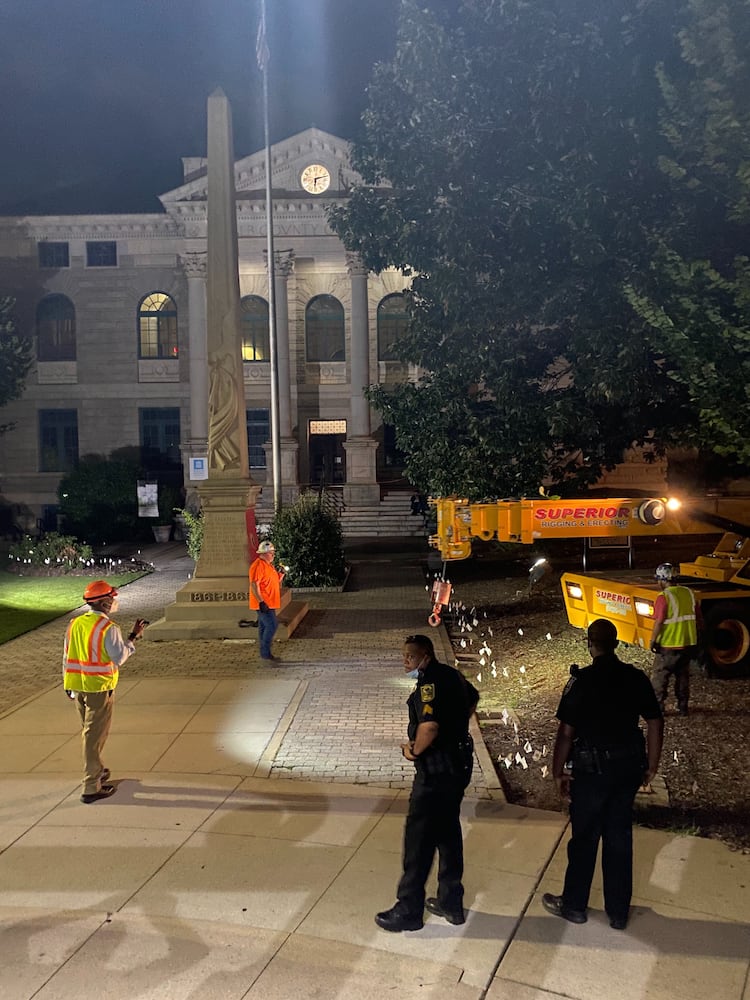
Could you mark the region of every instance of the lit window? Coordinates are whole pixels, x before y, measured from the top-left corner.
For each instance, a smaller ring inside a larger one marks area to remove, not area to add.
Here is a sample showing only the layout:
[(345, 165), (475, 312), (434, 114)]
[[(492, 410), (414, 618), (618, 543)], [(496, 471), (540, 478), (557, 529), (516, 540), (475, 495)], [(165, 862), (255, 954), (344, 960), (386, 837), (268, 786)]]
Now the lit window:
[(310, 420), (309, 425), (309, 431), (311, 435), (318, 435), (341, 434), (346, 435), (347, 431), (347, 424), (346, 419), (335, 419), (333, 420)]
[(247, 362), (270, 362), (269, 329), (269, 313), (267, 301), (258, 296), (252, 295), (241, 298), (241, 307), (242, 359)]
[(177, 327), (177, 312), (175, 304), (171, 297), (161, 292), (154, 292), (143, 298), (138, 311), (139, 339), (139, 357), (144, 358), (176, 358), (178, 354)]

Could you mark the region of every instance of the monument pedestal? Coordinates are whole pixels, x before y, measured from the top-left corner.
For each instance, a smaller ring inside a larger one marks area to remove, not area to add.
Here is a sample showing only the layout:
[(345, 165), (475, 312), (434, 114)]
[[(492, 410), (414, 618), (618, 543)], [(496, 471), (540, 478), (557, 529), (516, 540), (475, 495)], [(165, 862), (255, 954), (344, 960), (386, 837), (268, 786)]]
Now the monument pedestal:
[[(152, 641), (200, 638), (256, 638), (258, 634), (248, 627), (241, 627), (239, 621), (256, 621), (256, 612), (249, 610), (248, 597), (249, 554), (247, 541), (246, 508), (254, 508), (260, 487), (248, 480), (217, 479), (204, 481), (198, 485), (204, 517), (204, 539), (201, 554), (193, 577), (177, 592), (175, 602), (166, 607), (164, 617), (149, 627), (144, 635)], [(308, 610), (307, 602), (292, 600), (291, 590), (283, 589), (277, 638), (282, 641), (289, 637)]]
[[(231, 638), (257, 641), (257, 628), (240, 626), (240, 621), (257, 621), (257, 614), (248, 607), (248, 577), (246, 572), (242, 578), (210, 578), (192, 579), (177, 592), (175, 601), (166, 608), (164, 617), (146, 629), (144, 639), (155, 641), (192, 639)], [(286, 641), (310, 608), (308, 602), (292, 599), (292, 592), (285, 588), (282, 592), (282, 606), (278, 614), (279, 625), (274, 641)]]

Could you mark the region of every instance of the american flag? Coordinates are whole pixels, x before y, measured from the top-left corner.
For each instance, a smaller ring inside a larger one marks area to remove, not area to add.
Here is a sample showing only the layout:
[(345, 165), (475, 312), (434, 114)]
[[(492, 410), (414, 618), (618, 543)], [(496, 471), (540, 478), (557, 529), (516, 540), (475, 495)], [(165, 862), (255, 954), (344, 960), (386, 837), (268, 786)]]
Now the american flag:
[(266, 27), (266, 15), (265, 0), (261, 0), (261, 8), (256, 41), (256, 56), (259, 67), (262, 73), (267, 70), (270, 54), (267, 42)]

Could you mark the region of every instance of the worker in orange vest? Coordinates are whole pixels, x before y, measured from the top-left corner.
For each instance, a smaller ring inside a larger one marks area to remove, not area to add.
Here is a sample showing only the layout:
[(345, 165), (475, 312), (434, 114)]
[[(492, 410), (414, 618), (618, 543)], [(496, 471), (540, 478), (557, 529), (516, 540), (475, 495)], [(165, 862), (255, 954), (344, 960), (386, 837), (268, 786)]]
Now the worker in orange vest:
[(279, 659), (272, 652), (272, 642), (278, 626), (277, 613), (281, 606), (281, 583), (285, 575), (273, 566), (275, 548), (271, 541), (262, 541), (258, 547), (257, 556), (249, 568), (249, 607), (257, 611), (259, 651), (261, 659), (272, 661)]
[(117, 788), (107, 782), (111, 772), (103, 764), (101, 754), (110, 729), (114, 702), (114, 691), (118, 683), (119, 669), (135, 651), (135, 643), (142, 635), (147, 622), (143, 619), (137, 619), (127, 639), (123, 639), (120, 629), (108, 616), (118, 610), (118, 591), (103, 579), (88, 583), (82, 596), (91, 609), (70, 622), (65, 637), (63, 659), (64, 689), (75, 702), (81, 719), (84, 773), (81, 801), (87, 804), (111, 796)]

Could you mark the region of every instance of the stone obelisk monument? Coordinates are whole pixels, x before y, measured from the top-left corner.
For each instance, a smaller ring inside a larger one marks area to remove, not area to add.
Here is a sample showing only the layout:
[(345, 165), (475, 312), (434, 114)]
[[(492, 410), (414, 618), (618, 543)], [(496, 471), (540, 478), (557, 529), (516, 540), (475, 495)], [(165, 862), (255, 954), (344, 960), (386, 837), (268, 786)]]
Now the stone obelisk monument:
[(166, 608), (165, 617), (148, 629), (150, 639), (249, 637), (249, 633), (240, 631), (239, 620), (251, 617), (248, 608), (248, 550), (246, 520), (246, 508), (254, 508), (260, 487), (249, 476), (243, 366), (241, 348), (237, 229), (231, 112), (226, 96), (219, 89), (208, 98), (207, 163), (207, 354), (208, 376), (208, 479), (197, 485), (204, 517), (204, 542), (194, 576), (177, 594), (175, 603)]
[(207, 173), (207, 346), (208, 380), (208, 479), (198, 486), (204, 514), (204, 543), (195, 574), (196, 580), (214, 581), (210, 589), (220, 602), (219, 592), (236, 592), (239, 578), (247, 588), (248, 557), (245, 512), (248, 507), (254, 508), (259, 489), (249, 476), (243, 366), (241, 348), (237, 229), (231, 112), (226, 96), (219, 89), (208, 98)]

